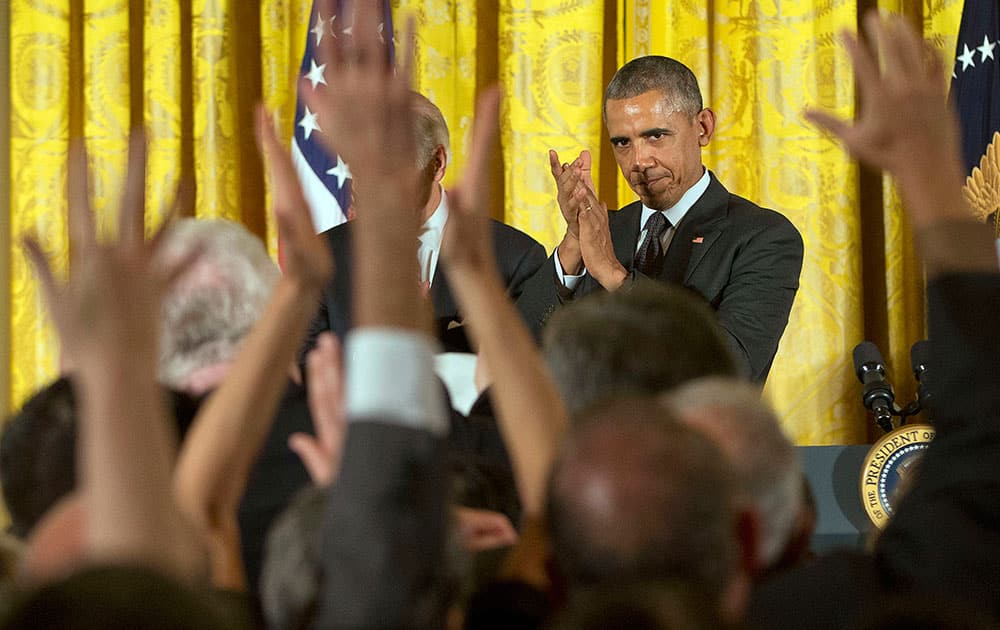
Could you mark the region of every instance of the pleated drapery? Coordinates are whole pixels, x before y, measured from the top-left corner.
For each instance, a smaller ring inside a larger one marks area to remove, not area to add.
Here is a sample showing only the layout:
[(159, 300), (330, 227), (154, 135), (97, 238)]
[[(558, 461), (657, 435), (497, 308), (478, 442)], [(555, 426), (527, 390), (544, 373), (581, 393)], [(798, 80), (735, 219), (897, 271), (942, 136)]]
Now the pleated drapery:
[[(417, 19), (415, 86), (441, 107), (453, 135), (447, 185), (456, 182), (467, 152), (476, 96), (487, 85), (499, 81), (505, 93), (493, 197), (482, 201), (499, 217), (533, 235), (551, 250), (563, 232), (548, 165), (549, 147), (570, 158), (586, 147), (592, 152), (599, 195), (612, 209), (635, 199), (611, 157), (601, 119), (601, 95), (616, 67), (640, 54), (663, 54), (677, 58), (695, 70), (707, 104), (717, 112), (718, 128), (704, 159), (730, 191), (786, 214), (804, 236), (805, 258), (800, 290), (765, 392), (800, 445), (865, 442), (869, 429), (851, 364), (851, 348), (866, 337), (880, 344), (901, 399), (914, 394), (908, 359), (909, 345), (924, 336), (923, 277), (895, 191), (881, 175), (864, 172), (832, 141), (803, 121), (801, 111), (810, 104), (852, 114), (855, 96), (851, 69), (836, 33), (856, 27), (860, 11), (876, 0), (393, 0), (398, 42), (409, 15)], [(294, 122), (295, 83), (312, 4), (306, 0), (10, 0), (9, 40), (9, 189), (0, 242), (8, 246), (9, 291), (2, 300), (10, 380), (2, 401), (10, 410), (58, 373), (58, 349), (35, 280), (16, 242), (26, 233), (37, 233), (61, 270), (68, 264), (64, 190), (68, 137), (82, 134), (90, 150), (95, 203), (102, 229), (111, 229), (129, 127), (144, 124), (151, 139), (147, 196), (154, 228), (180, 178), (195, 183), (197, 215), (241, 220), (276, 250), (275, 228), (266, 215), (266, 192), (253, 138), (252, 105), (263, 99), (290, 137)], [(877, 0), (878, 7), (910, 16), (951, 64), (962, 0)]]

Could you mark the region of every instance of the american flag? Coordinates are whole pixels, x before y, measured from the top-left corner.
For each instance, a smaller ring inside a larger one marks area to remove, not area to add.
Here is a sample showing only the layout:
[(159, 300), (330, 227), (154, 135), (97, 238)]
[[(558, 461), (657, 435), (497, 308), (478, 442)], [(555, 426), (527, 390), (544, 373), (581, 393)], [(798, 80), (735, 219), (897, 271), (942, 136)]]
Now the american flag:
[(1000, 11), (997, 0), (965, 0), (956, 48), (956, 58), (951, 87), (951, 93), (960, 115), (963, 157), (967, 174), (978, 165), (995, 132), (1000, 131), (1000, 40)]
[[(350, 187), (351, 175), (349, 166), (337, 156), (328, 154), (320, 139), (322, 132), (315, 114), (305, 106), (301, 93), (303, 89), (317, 89), (320, 85), (329, 86), (324, 75), (325, 65), (317, 58), (316, 51), (320, 46), (331, 45), (335, 39), (352, 36), (352, 20), (344, 13), (342, 0), (314, 0), (310, 20), (310, 26), (300, 71), (301, 76), (309, 82), (300, 81), (296, 108), (294, 136), (291, 145), (292, 158), (313, 216), (314, 225), (317, 231), (322, 232), (351, 218), (350, 201)], [(394, 56), (392, 33), (391, 13), (388, 0), (384, 0), (385, 22), (378, 26), (385, 41), (390, 59)]]

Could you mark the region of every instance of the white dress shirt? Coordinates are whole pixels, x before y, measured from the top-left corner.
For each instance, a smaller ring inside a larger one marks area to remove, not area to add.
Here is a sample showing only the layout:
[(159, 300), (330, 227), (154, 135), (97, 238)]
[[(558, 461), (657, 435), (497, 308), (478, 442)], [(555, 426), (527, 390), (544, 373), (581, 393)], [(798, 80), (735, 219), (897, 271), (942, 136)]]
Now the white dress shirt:
[[(704, 194), (710, 183), (710, 174), (705, 168), (702, 177), (682, 195), (676, 204), (669, 208), (661, 211), (672, 227), (663, 231), (660, 239), (664, 251), (666, 251), (679, 225), (690, 209)], [(567, 289), (574, 290), (587, 272), (585, 267), (579, 275), (570, 275), (565, 273), (559, 260), (558, 251), (553, 254), (557, 278)], [(640, 222), (641, 230), (638, 237), (636, 252), (646, 237), (647, 231), (645, 227), (650, 217), (657, 211), (649, 208), (643, 204)]]
[(440, 436), (448, 435), (449, 419), (439, 385), (434, 375), (434, 355), (439, 349), (435, 340), (413, 331), (390, 328), (357, 328), (348, 333), (344, 349), (346, 371), (345, 394), (346, 415), (350, 422), (381, 421), (428, 431)]
[(417, 254), (422, 282), (433, 283), (442, 242), (443, 233), (449, 214), (446, 195), (443, 189), (441, 189), (441, 199), (439, 205), (428, 219), (421, 225), (418, 236), (420, 242)]

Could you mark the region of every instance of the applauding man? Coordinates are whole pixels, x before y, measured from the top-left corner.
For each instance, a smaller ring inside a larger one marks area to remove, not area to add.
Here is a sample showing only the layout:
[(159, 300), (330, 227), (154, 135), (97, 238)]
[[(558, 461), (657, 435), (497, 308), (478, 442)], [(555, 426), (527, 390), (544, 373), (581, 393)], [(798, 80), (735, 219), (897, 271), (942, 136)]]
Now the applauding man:
[[(416, 136), (412, 155), (405, 156), (420, 173), (415, 198), (418, 202), (418, 250), (419, 278), (432, 304), (435, 317), (435, 332), (446, 351), (469, 352), (465, 336), (457, 325), (463, 322), (447, 280), (439, 271), (439, 255), (443, 234), (448, 225), (449, 209), (448, 197), (441, 184), (447, 168), (449, 153), (449, 133), (443, 114), (430, 100), (415, 92), (410, 92), (411, 120)], [(352, 235), (355, 230), (351, 223), (343, 223), (323, 233), (335, 258), (337, 273), (327, 285), (323, 293), (318, 314), (314, 318), (306, 344), (307, 349), (314, 347), (319, 334), (328, 329), (341, 337), (352, 327), (352, 278), (354, 267), (352, 256)], [(545, 252), (541, 245), (525, 233), (497, 221), (491, 221), (490, 226), (499, 270), (508, 293), (515, 298), (519, 295), (523, 284), (545, 260)], [(485, 199), (479, 203), (488, 204)]]
[(683, 285), (702, 295), (713, 307), (746, 376), (760, 383), (766, 379), (797, 290), (803, 252), (801, 237), (786, 217), (732, 194), (702, 164), (701, 150), (710, 143), (717, 123), (713, 110), (704, 107), (695, 76), (686, 66), (670, 58), (649, 55), (629, 62), (616, 73), (605, 92), (604, 114), (616, 162), (639, 200), (612, 214), (596, 198), (590, 174), (590, 153), (584, 150), (574, 162), (560, 164), (558, 154), (550, 152), (550, 164), (558, 189), (558, 202), (568, 228), (555, 253), (528, 284), (517, 305), (536, 331), (542, 327), (556, 305), (595, 290), (617, 290), (642, 277)]

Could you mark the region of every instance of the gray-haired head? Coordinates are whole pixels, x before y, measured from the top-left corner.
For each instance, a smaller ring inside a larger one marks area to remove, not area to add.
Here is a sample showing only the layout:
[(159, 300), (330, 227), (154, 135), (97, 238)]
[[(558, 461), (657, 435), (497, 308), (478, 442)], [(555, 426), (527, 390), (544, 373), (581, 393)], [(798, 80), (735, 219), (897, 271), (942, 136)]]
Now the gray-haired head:
[(322, 586), (322, 554), (323, 520), (329, 500), (329, 489), (311, 485), (299, 491), (282, 514), (277, 517), (267, 536), (260, 579), (261, 604), (269, 627), (281, 630), (293, 630), (310, 627), (314, 620)]
[(657, 395), (689, 380), (712, 375), (736, 377), (737, 369), (724, 335), (711, 308), (687, 289), (652, 281), (639, 281), (631, 289), (591, 294), (558, 310), (544, 331), (543, 351), (552, 374), (571, 413), (607, 399), (628, 395)]
[(658, 91), (668, 98), (674, 101), (674, 109), (693, 117), (703, 109), (702, 97), (697, 80), (692, 71), (679, 61), (665, 56), (649, 55), (631, 60), (618, 70), (606, 88), (604, 99), (605, 113), (606, 118), (606, 104), (608, 100), (630, 99), (653, 90)]
[(194, 219), (176, 221), (166, 232), (162, 262), (166, 264), (183, 258), (196, 249), (199, 253), (195, 262), (171, 287), (163, 298), (159, 371), (161, 381), (177, 389), (187, 389), (187, 379), (194, 371), (231, 360), (236, 354), (240, 342), (261, 316), (280, 274), (261, 241), (240, 224), (231, 221)]
[(751, 385), (726, 378), (704, 378), (685, 384), (665, 396), (664, 400), (681, 421), (701, 431), (719, 447), (735, 471), (738, 479), (738, 489), (759, 517), (763, 529), (757, 556), (762, 567), (769, 567), (780, 559), (793, 534), (803, 500), (803, 473), (797, 451), (782, 429), (775, 413), (760, 397), (760, 391)]
[(449, 152), (450, 142), (449, 131), (441, 110), (430, 100), (417, 92), (412, 92), (416, 129), (418, 165), (422, 168), (426, 167), (434, 156), (438, 146), (443, 146), (446, 152)]

